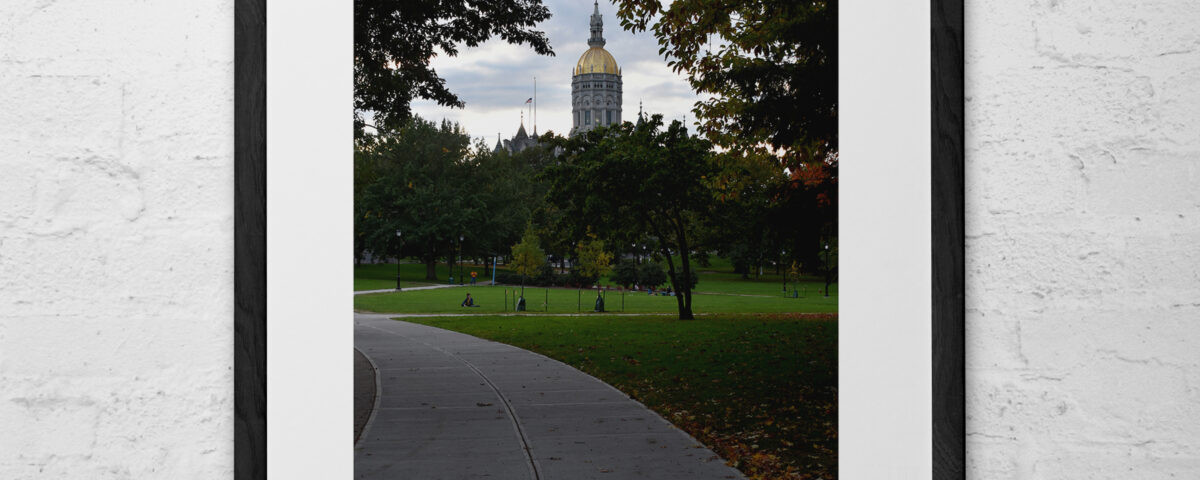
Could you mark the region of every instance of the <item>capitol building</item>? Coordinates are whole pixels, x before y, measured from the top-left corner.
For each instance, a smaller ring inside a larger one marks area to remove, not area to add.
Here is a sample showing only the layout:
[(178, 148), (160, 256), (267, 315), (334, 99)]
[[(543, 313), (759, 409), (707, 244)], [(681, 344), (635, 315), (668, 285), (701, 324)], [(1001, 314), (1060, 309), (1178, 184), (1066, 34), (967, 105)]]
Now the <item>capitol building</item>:
[[(571, 81), (572, 87), (572, 125), (570, 136), (586, 132), (596, 127), (620, 124), (622, 120), (622, 77), (621, 70), (612, 54), (604, 49), (606, 42), (603, 36), (603, 20), (596, 0), (590, 20), (590, 36), (588, 40), (589, 48), (580, 57), (572, 71)], [(513, 153), (538, 145), (536, 126), (532, 135), (527, 134), (522, 120), (516, 135), (508, 140), (497, 139), (495, 151), (506, 150)]]
[(573, 122), (572, 135), (588, 131), (597, 126), (620, 124), (622, 111), (622, 80), (621, 71), (614, 57), (603, 48), (606, 42), (603, 36), (603, 22), (596, 1), (590, 23), (590, 37), (588, 41), (589, 49), (581, 55), (572, 74), (572, 112)]

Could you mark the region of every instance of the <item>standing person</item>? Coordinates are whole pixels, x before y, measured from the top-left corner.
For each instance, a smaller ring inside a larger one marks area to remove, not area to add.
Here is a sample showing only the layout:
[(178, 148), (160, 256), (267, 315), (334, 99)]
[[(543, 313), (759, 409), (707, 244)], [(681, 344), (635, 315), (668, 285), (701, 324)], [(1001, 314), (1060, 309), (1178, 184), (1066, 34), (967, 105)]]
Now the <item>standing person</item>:
[(470, 283), (473, 287), (476, 283), (477, 272), (475, 271), (471, 271), (470, 273), (471, 279)]

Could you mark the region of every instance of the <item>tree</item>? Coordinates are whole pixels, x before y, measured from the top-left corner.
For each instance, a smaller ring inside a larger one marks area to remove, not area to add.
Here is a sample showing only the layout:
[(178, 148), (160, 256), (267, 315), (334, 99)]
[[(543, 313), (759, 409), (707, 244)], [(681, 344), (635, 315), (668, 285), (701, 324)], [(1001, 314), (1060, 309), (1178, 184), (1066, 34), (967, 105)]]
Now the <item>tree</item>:
[(627, 288), (638, 283), (638, 266), (636, 262), (630, 259), (623, 259), (614, 266), (611, 273), (610, 280), (617, 284)]
[(798, 283), (801, 278), (801, 266), (797, 261), (793, 261), (790, 266), (785, 273), (785, 282), (790, 281), (794, 283)]
[(693, 110), (704, 133), (717, 144), (732, 150), (761, 149), (763, 143), (770, 146), (789, 168), (837, 157), (837, 75), (838, 69), (837, 0), (812, 1), (778, 0), (729, 0), (718, 2), (699, 0), (615, 0), (623, 28), (635, 32), (652, 30), (668, 63), (678, 73), (684, 73), (695, 91), (712, 99), (696, 103)]
[(745, 236), (718, 243), (728, 253), (737, 253), (742, 267), (759, 266), (770, 253), (786, 248), (807, 265), (815, 265), (823, 233), (836, 235), (838, 142), (838, 76), (837, 0), (725, 0), (718, 2), (703, 0), (615, 0), (622, 27), (633, 32), (651, 30), (659, 42), (660, 52), (676, 72), (684, 74), (695, 92), (710, 99), (695, 103), (693, 110), (702, 134), (734, 156), (770, 156), (777, 171), (787, 171), (787, 183), (770, 197), (771, 207), (753, 212), (767, 217)]
[(823, 247), (831, 238), (836, 239), (838, 226), (837, 201), (838, 188), (837, 167), (835, 163), (830, 165), (811, 166), (823, 172), (809, 172), (807, 167), (788, 173), (791, 179), (778, 194), (767, 220), (772, 230), (776, 249), (785, 249), (791, 252), (792, 259), (797, 260), (808, 269), (818, 266), (823, 258)]
[[(709, 211), (714, 198), (710, 179), (717, 171), (709, 141), (689, 135), (680, 122), (676, 121), (664, 129), (661, 115), (653, 115), (649, 120), (635, 125), (629, 122), (609, 128), (598, 128), (556, 143), (563, 151), (562, 161), (547, 168), (544, 173), (550, 184), (547, 200), (565, 213), (564, 219), (589, 227), (603, 238), (618, 240), (615, 244), (624, 244), (630, 236), (655, 236), (660, 256), (666, 259), (671, 280), (692, 278), (691, 255), (697, 246), (692, 243), (702, 219)], [(694, 319), (690, 281), (675, 285), (680, 319)], [(672, 254), (680, 255), (678, 265)]]
[(633, 261), (625, 259), (615, 265), (611, 278), (612, 281), (627, 288), (635, 284), (647, 287), (655, 287), (667, 281), (668, 277), (659, 264), (652, 262), (645, 262), (640, 265)]
[(732, 261), (736, 271), (746, 278), (752, 273), (757, 276), (764, 260), (770, 252), (779, 252), (780, 246), (777, 241), (781, 231), (792, 227), (787, 224), (796, 220), (775, 214), (780, 207), (781, 195), (787, 184), (787, 176), (774, 156), (760, 152), (740, 152), (728, 151), (718, 156), (722, 169), (713, 181), (716, 192), (716, 203), (709, 221), (706, 241), (716, 247), (718, 252)]
[(610, 266), (613, 256), (604, 250), (604, 241), (595, 239), (594, 234), (587, 239), (578, 243), (577, 248), (577, 256), (581, 273), (595, 283), (599, 294), (600, 287), (598, 279), (610, 270)]
[[(518, 239), (544, 194), (544, 186), (534, 181), (535, 170), (523, 159), (502, 152), (494, 153), (482, 143), (472, 144), (458, 125), (446, 122), (437, 124), (416, 117), (392, 135), (362, 137), (356, 141), (355, 168), (355, 257), (367, 251), (381, 255), (418, 256), (426, 265), (426, 279), (436, 281), (436, 262), (441, 258), (453, 263), (460, 236), (466, 237), (461, 249), (464, 258), (488, 257), (506, 252)], [(397, 229), (404, 233), (399, 239), (395, 234)]]
[(829, 287), (835, 277), (838, 266), (838, 248), (836, 238), (827, 239), (823, 247), (823, 255), (820, 256), (820, 263), (825, 282), (824, 292), (824, 296), (829, 297)]
[(439, 54), (454, 57), (462, 46), (475, 47), (496, 36), (513, 45), (527, 45), (540, 55), (554, 55), (545, 33), (532, 28), (552, 15), (540, 0), (494, 0), (479, 2), (465, 2), (434, 0), (355, 0), (354, 64), (355, 106), (354, 118), (357, 134), (361, 135), (369, 114), (376, 128), (394, 132), (410, 118), (410, 102), (416, 98), (432, 100), (441, 105), (462, 108), (464, 104), (430, 65), (430, 61)]
[[(379, 254), (395, 252), (398, 257), (405, 253), (417, 256), (426, 264), (426, 279), (436, 281), (436, 262), (439, 257), (453, 257), (453, 244), (461, 234), (484, 220), (486, 214), (475, 190), (467, 188), (468, 182), (462, 181), (472, 175), (470, 140), (458, 125), (443, 121), (440, 125), (415, 117), (393, 135), (362, 138), (356, 143), (355, 166), (356, 175), (355, 224), (357, 244), (366, 250)], [(396, 230), (402, 230), (403, 236), (397, 239)], [(398, 250), (402, 240), (404, 252)]]
[(652, 262), (646, 262), (638, 267), (638, 281), (640, 285), (648, 287), (656, 287), (667, 281), (667, 275), (659, 264)]
[[(533, 212), (541, 208), (545, 189), (543, 185), (535, 181), (535, 161), (548, 154), (540, 148), (528, 149), (515, 155), (505, 151), (493, 152), (484, 145), (476, 145), (470, 164), (469, 177), (461, 180), (471, 186), (474, 203), (484, 214), (467, 232), (468, 238), (465, 253), (470, 256), (483, 257), (506, 253), (513, 243), (519, 240), (526, 225), (530, 222)], [(541, 241), (543, 248), (547, 243)]]
[(537, 236), (531, 225), (526, 228), (520, 242), (512, 246), (512, 254), (513, 260), (512, 264), (517, 273), (522, 276), (522, 291), (521, 296), (523, 297), (524, 284), (526, 276), (536, 275), (545, 263), (545, 252), (540, 248)]

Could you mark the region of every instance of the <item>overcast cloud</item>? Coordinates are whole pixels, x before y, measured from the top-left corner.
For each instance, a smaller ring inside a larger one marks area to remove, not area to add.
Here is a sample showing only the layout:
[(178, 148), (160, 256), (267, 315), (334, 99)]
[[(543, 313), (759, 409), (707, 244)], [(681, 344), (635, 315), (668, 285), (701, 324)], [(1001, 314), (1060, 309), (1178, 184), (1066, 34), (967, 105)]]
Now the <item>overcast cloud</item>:
[[(589, 0), (542, 0), (553, 16), (537, 27), (546, 32), (556, 57), (536, 55), (528, 46), (517, 46), (495, 39), (476, 48), (463, 48), (457, 57), (436, 57), (431, 64), (466, 105), (464, 109), (453, 109), (422, 100), (412, 102), (413, 111), (424, 118), (434, 120), (447, 119), (461, 123), (472, 138), (484, 138), (488, 145), (495, 145), (497, 132), (505, 139), (512, 137), (519, 127), (526, 100), (534, 95), (534, 76), (537, 80), (537, 126), (539, 134), (550, 130), (565, 135), (571, 127), (570, 83), (572, 70), (579, 58), (588, 49), (589, 23), (594, 4)], [(600, 9), (604, 22), (605, 47), (617, 60), (623, 75), (623, 120), (635, 120), (640, 100), (648, 113), (661, 113), (668, 119), (687, 118), (690, 124), (694, 119), (689, 110), (698, 98), (684, 78), (669, 69), (652, 34), (644, 31), (635, 35), (621, 28), (615, 16), (615, 6), (601, 1)], [(527, 117), (524, 125), (532, 133), (533, 121)]]

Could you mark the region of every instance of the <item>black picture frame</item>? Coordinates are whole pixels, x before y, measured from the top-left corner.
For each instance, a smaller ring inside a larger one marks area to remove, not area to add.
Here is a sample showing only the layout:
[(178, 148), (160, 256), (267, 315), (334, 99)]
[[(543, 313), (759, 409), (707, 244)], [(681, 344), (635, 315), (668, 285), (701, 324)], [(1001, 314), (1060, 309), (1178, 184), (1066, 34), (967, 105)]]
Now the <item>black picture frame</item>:
[(267, 476), (267, 414), (266, 323), (267, 317), (266, 234), (266, 0), (235, 0), (235, 194), (234, 231), (235, 282), (234, 343), (234, 477), (238, 480), (265, 480)]
[[(931, 83), (932, 325), (932, 397), (933, 479), (942, 480), (965, 478), (964, 320), (965, 316), (964, 211), (964, 28), (962, 0), (931, 0)], [(235, 453), (234, 476), (236, 480), (263, 480), (267, 479), (266, 332), (266, 0), (235, 0), (235, 254), (234, 423)]]
[(964, 13), (962, 0), (931, 0), (931, 141), (932, 357), (932, 477), (936, 480), (965, 479), (965, 347), (965, 323), (964, 135)]

